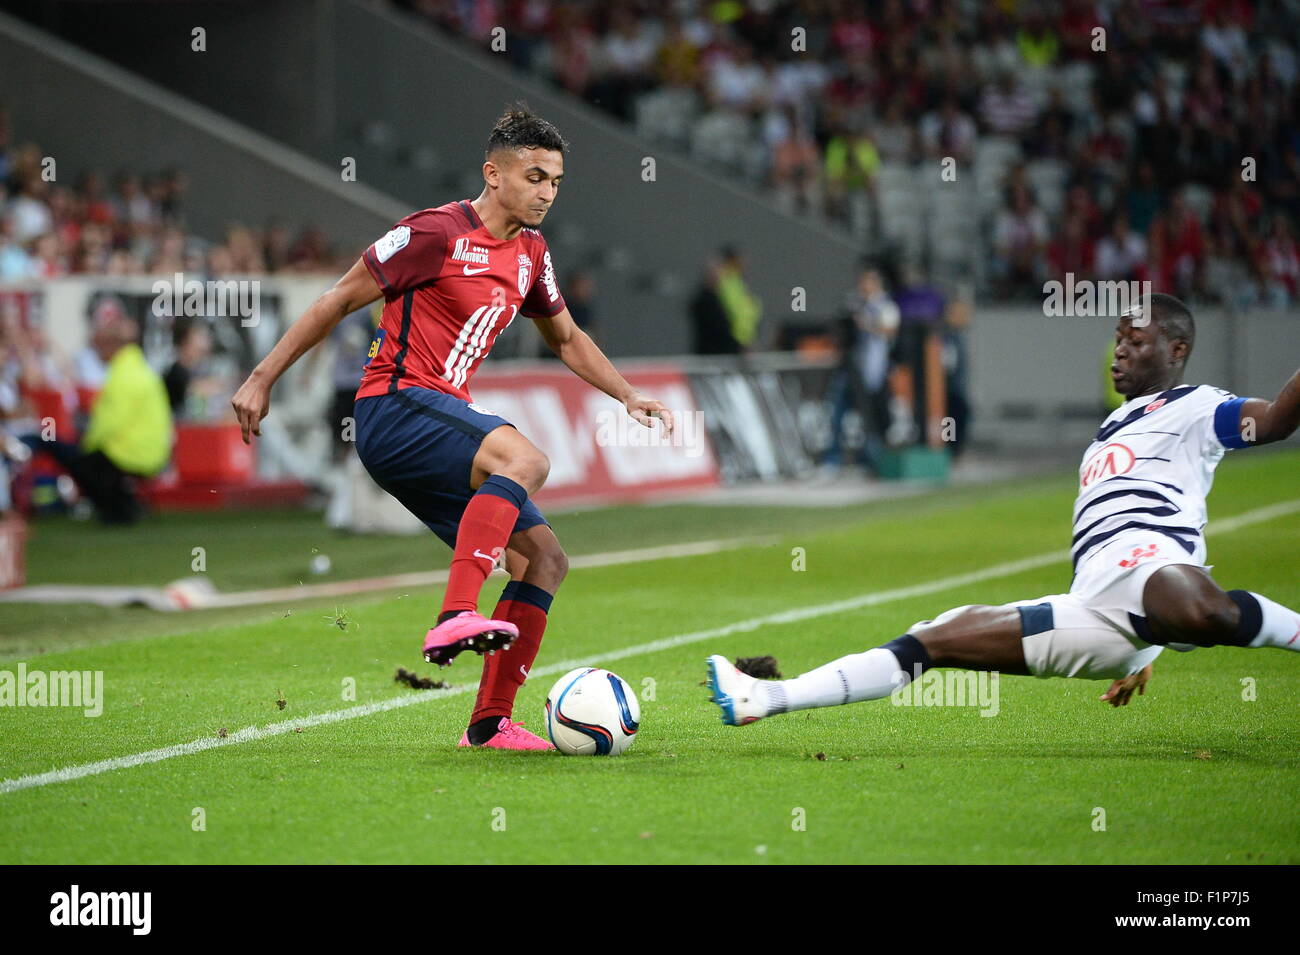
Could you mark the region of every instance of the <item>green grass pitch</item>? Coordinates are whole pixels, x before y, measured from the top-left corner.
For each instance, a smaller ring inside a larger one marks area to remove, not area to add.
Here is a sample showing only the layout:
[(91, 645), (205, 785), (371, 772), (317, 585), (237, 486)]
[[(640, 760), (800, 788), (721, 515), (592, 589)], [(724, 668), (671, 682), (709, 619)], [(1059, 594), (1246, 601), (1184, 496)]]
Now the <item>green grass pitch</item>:
[[(1063, 476), (840, 509), (665, 506), (558, 515), (552, 523), (573, 554), (693, 539), (774, 535), (774, 541), (711, 555), (573, 571), (556, 602), (535, 674), (522, 691), (515, 717), (541, 731), (542, 702), (560, 667), (604, 660), (642, 695), (642, 730), (627, 756), (611, 759), (457, 750), (478, 675), (478, 659), (466, 656), (440, 675), (461, 690), (451, 694), (401, 688), (391, 679), (398, 665), (426, 673), (418, 648), (438, 594), (394, 592), (338, 601), (350, 625), (335, 627), (333, 601), (168, 616), (137, 610), (0, 605), (0, 669), (91, 670), (105, 674), (105, 711), (93, 719), (74, 709), (0, 707), (0, 777), (11, 780), (198, 740), (218, 743), (203, 751), (0, 794), (0, 863), (470, 862), (722, 863), (1300, 863), (1300, 818), (1288, 807), (1300, 777), (1300, 658), (1277, 651), (1217, 650), (1162, 654), (1146, 696), (1118, 711), (1097, 702), (1105, 683), (1004, 677), (996, 717), (970, 707), (898, 707), (887, 700), (784, 716), (741, 728), (723, 727), (703, 685), (705, 655), (774, 655), (787, 676), (893, 638), (917, 621), (964, 603), (996, 603), (1060, 592), (1069, 586), (1069, 561), (952, 587), (949, 578), (1066, 547), (1073, 482)], [(187, 575), (191, 546), (208, 546), (209, 573), (223, 589), (280, 585), (303, 574), (313, 546), (332, 553), (337, 577), (446, 566), (446, 553), (430, 538), (366, 540), (331, 536), (312, 515), (164, 519), (140, 536), (54, 522), (38, 526), (30, 558), (37, 580), (156, 583)], [(1210, 555), (1218, 581), (1300, 606), (1300, 512), (1216, 534), (1213, 521), (1300, 497), (1300, 451), (1230, 455), (1211, 497)], [(694, 640), (692, 636), (735, 623), (934, 581), (935, 592)], [(335, 722), (317, 722), (317, 715), (416, 697), (418, 702)], [(302, 720), (302, 728), (242, 741), (239, 730)], [(664, 648), (611, 655), (673, 636), (683, 639)], [(495, 577), (485, 591), (486, 610), (502, 583)]]

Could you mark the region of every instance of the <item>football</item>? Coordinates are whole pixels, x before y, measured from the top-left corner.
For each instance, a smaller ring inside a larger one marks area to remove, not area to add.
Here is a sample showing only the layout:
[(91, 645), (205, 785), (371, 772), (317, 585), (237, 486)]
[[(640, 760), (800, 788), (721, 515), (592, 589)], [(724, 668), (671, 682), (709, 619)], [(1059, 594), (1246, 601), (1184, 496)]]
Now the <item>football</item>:
[(630, 746), (638, 730), (640, 717), (639, 702), (629, 685), (615, 674), (599, 668), (581, 667), (569, 672), (559, 679), (549, 693), (545, 705), (546, 725), (549, 738), (558, 750), (567, 755), (620, 755)]

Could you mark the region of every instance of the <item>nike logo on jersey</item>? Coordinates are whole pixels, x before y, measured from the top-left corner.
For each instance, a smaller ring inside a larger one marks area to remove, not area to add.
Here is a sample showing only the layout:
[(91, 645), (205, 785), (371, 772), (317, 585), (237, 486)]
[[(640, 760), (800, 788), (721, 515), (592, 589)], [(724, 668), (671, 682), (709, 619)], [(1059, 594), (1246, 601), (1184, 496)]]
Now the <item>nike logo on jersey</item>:
[(527, 680), (529, 675), (527, 670), (522, 664), (519, 669), (525, 680)]
[(470, 276), (489, 271), (491, 267), (473, 268), (467, 265), (463, 269), (463, 275)]

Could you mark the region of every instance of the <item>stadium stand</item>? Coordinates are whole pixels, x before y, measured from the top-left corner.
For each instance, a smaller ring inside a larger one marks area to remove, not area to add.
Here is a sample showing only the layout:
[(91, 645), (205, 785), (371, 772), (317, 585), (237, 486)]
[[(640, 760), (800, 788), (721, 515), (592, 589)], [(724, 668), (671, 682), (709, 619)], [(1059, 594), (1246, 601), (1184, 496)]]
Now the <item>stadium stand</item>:
[(71, 187), (48, 181), (42, 176), (42, 148), (36, 143), (16, 139), (4, 104), (0, 103), (0, 281), (58, 278), (67, 275), (163, 275), (181, 272), (214, 276), (289, 273), (338, 273), (355, 261), (355, 248), (340, 255), (322, 230), (308, 226), (294, 233), (286, 223), (274, 221), (259, 229), (233, 221), (221, 236), (210, 239), (187, 231), (183, 204), (188, 180), (183, 170), (173, 168), (159, 171), (121, 170), (115, 174), (110, 188), (102, 171), (89, 169), (76, 174)]
[[(849, 2), (675, 2), (666, 14), (662, 4), (629, 0), (613, 4), (535, 0), (470, 5), (447, 0), (395, 0), (395, 6), (485, 49), (496, 26), (529, 42), (509, 48), (512, 62), (628, 122), (647, 140), (666, 143), (694, 159), (751, 185), (773, 189), (785, 208), (845, 223), (870, 252), (894, 246), (907, 258), (930, 263), (938, 276), (978, 275), (985, 290), (1006, 298), (1038, 293), (1033, 283), (1003, 281), (1009, 270), (997, 236), (1007, 222), (1043, 215), (1046, 228), (1020, 272), (1041, 284), (1048, 245), (1065, 237), (1065, 195), (1083, 184), (1105, 212), (1080, 238), (1089, 262), (1106, 232), (1149, 190), (1138, 157), (1151, 159), (1158, 197), (1154, 216), (1136, 229), (1148, 251), (1132, 276), (1096, 273), (1086, 277), (1149, 279), (1166, 291), (1241, 307), (1257, 304), (1285, 307), (1297, 299), (1300, 257), (1294, 234), (1300, 199), (1300, 136), (1296, 133), (1299, 18), (1294, 4), (1229, 0), (1034, 3), (900, 0), (868, 5)], [(837, 140), (851, 128), (871, 156), (862, 190), (834, 190)], [(931, 163), (945, 155), (972, 162), (979, 213), (929, 180)], [(809, 143), (811, 183), (794, 182), (780, 171), (791, 140)], [(803, 192), (836, 201), (800, 202)], [(791, 49), (799, 30), (807, 52)], [(1022, 176), (1030, 195), (1016, 200)], [(1275, 215), (1253, 215), (1266, 202)], [(1238, 174), (1250, 159), (1253, 179)]]

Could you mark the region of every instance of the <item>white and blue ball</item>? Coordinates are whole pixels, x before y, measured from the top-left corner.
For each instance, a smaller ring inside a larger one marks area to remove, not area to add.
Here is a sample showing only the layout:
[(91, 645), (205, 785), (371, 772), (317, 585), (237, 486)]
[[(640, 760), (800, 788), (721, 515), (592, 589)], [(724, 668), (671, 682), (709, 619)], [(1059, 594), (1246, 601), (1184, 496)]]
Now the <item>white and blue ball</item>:
[(629, 685), (618, 676), (606, 670), (592, 667), (580, 667), (569, 672), (559, 679), (550, 691), (545, 704), (547, 732), (551, 741), (559, 751), (567, 755), (620, 755), (630, 746), (638, 730), (640, 719), (639, 701)]

